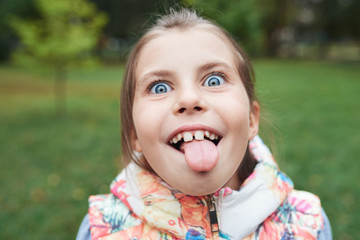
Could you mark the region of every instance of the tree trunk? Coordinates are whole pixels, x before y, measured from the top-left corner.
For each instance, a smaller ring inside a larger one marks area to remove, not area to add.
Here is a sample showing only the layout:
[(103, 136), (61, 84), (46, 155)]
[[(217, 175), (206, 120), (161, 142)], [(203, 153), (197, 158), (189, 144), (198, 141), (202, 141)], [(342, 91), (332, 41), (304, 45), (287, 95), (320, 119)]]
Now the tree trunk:
[(61, 116), (66, 114), (67, 107), (66, 106), (66, 71), (63, 65), (59, 64), (58, 66), (57, 64), (55, 71), (56, 71), (55, 76), (54, 89), (55, 97), (56, 111), (57, 115)]

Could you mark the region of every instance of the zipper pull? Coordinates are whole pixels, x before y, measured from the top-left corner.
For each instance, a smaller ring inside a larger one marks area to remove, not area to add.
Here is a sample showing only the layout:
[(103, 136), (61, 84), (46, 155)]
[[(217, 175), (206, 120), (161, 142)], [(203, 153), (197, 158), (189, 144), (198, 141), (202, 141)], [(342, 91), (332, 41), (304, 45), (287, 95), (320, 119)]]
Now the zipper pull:
[(208, 206), (209, 212), (210, 224), (212, 233), (218, 233), (219, 231), (219, 229), (217, 215), (216, 209), (215, 200), (212, 195), (209, 195), (208, 198)]

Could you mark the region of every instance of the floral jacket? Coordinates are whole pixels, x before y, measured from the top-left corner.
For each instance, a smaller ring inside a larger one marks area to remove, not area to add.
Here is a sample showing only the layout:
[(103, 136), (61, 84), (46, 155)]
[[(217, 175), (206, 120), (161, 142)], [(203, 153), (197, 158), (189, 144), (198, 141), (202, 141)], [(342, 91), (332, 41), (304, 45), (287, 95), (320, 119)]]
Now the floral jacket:
[(272, 155), (258, 135), (249, 143), (250, 151), (258, 162), (254, 171), (237, 192), (228, 188), (223, 188), (208, 196), (192, 196), (186, 195), (174, 189), (158, 177), (132, 163), (121, 172), (111, 184), (111, 194), (91, 196), (89, 200), (90, 204), (89, 211), (91, 240), (134, 239), (243, 239), (249, 240), (254, 239), (318, 239), (318, 235), (323, 229), (322, 209), (318, 197), (308, 192), (294, 190), (292, 181), (283, 173), (279, 169)]

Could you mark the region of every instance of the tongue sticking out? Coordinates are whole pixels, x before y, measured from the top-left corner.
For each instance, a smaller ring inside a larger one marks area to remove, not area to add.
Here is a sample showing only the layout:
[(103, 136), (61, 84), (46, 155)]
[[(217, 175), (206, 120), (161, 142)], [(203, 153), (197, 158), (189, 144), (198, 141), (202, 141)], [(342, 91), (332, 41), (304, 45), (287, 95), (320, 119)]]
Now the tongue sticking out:
[(195, 171), (209, 171), (213, 169), (216, 165), (218, 161), (219, 157), (219, 153), (217, 148), (215, 144), (208, 140), (200, 140), (202, 141), (192, 140), (194, 141), (183, 143), (180, 149), (184, 151), (186, 161), (189, 167)]

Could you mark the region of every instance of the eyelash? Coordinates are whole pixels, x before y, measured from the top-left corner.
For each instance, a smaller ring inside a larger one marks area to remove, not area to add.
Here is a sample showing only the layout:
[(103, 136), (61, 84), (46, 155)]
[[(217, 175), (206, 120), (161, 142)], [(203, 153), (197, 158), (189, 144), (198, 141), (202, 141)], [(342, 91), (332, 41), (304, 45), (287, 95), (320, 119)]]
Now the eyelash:
[(223, 72), (215, 71), (213, 72), (212, 72), (206, 75), (204, 79), (207, 79), (208, 77), (215, 76), (219, 76), (223, 78), (225, 79), (223, 80), (227, 80), (227, 77), (226, 76)]
[(156, 80), (152, 82), (151, 82), (146, 89), (147, 94), (148, 93), (151, 93), (152, 88), (156, 85), (160, 83), (164, 83), (170, 86), (172, 85), (167, 81), (165, 80)]
[(217, 71), (213, 71), (215, 72), (212, 72), (206, 75), (203, 79), (203, 84), (209, 77), (213, 76), (217, 76), (222, 77), (225, 81), (225, 83), (228, 79), (226, 75), (227, 74), (222, 73), (224, 72)]

